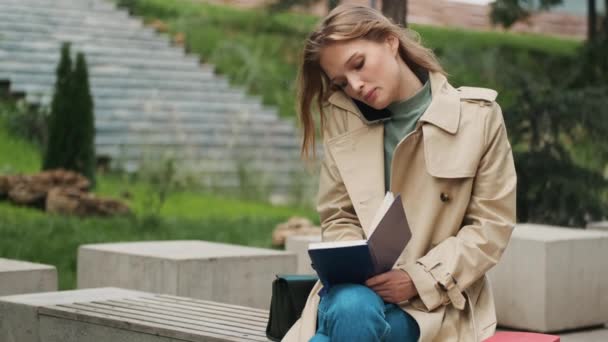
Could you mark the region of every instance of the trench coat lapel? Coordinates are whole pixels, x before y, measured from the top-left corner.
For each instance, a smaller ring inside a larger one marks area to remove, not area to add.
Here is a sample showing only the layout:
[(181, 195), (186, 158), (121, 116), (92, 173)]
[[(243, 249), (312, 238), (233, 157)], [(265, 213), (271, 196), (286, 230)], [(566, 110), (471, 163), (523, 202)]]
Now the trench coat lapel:
[[(326, 142), (328, 148), (335, 161), (352, 202), (355, 210), (366, 236), (368, 236), (370, 225), (376, 211), (380, 206), (383, 200), (385, 192), (384, 167), (384, 147), (383, 143), (384, 133), (384, 127), (382, 123), (366, 125), (340, 136), (331, 139)], [(354, 103), (344, 95), (340, 96), (337, 92), (329, 101), (338, 106), (362, 117), (362, 113)], [(352, 120), (359, 120), (356, 116)]]

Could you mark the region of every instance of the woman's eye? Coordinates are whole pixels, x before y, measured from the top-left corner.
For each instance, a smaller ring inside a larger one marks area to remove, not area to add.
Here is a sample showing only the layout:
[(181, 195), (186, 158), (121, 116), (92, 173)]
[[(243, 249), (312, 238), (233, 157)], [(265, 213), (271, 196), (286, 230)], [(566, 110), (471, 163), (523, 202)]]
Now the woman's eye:
[(344, 83), (340, 83), (338, 86), (342, 89), (344, 89), (349, 85), (345, 82), (342, 82)]
[(358, 62), (360, 63), (356, 65), (356, 69), (359, 70), (363, 68), (364, 64), (364, 60), (361, 60), (361, 62)]

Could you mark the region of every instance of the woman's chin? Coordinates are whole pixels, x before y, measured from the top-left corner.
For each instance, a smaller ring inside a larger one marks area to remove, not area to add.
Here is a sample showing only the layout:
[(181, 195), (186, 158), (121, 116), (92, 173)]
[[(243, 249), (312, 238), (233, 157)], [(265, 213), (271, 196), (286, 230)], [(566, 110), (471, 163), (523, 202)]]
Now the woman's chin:
[(386, 108), (389, 105), (381, 102), (375, 102), (373, 103), (367, 103), (369, 106), (377, 110), (382, 110)]

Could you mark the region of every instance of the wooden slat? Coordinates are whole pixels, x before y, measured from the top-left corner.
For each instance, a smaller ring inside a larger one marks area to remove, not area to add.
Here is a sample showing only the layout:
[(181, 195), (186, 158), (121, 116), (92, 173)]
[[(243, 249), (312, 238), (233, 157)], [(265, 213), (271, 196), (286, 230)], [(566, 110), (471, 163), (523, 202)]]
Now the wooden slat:
[(149, 334), (195, 342), (240, 342), (263, 341), (256, 337), (252, 337), (243, 335), (239, 336), (232, 336), (223, 332), (193, 330), (183, 328), (178, 330), (172, 327), (167, 327), (162, 324), (157, 324), (150, 322), (144, 322), (134, 319), (123, 318), (117, 319), (112, 315), (69, 308), (54, 306), (48, 306), (38, 308), (39, 314), (58, 318), (67, 319), (105, 326), (113, 328)]
[[(220, 319), (229, 322), (245, 324), (262, 328), (266, 326), (266, 320), (262, 321), (248, 319), (244, 316), (240, 317), (231, 316), (222, 314), (209, 309), (173, 307), (165, 304), (152, 303), (148, 303), (140, 301), (135, 301), (131, 302), (127, 301), (115, 301), (111, 300), (104, 302), (99, 302), (101, 304), (109, 304), (113, 306), (128, 308), (135, 308), (141, 311), (156, 313), (161, 313), (174, 315), (177, 317), (198, 317), (203, 318), (207, 317)], [(91, 302), (94, 303), (99, 303), (97, 302)]]
[(79, 310), (84, 312), (101, 313), (115, 317), (115, 318), (137, 320), (141, 322), (146, 322), (161, 325), (175, 329), (187, 329), (191, 331), (198, 331), (200, 333), (204, 331), (209, 331), (220, 334), (224, 334), (230, 336), (239, 337), (246, 336), (255, 340), (266, 341), (265, 334), (262, 336), (257, 332), (250, 329), (243, 329), (232, 327), (228, 329), (224, 326), (206, 322), (199, 321), (195, 324), (188, 322), (182, 322), (173, 320), (169, 317), (164, 317), (157, 315), (161, 317), (155, 317), (151, 315), (143, 316), (140, 314), (126, 313), (110, 308), (100, 308), (90, 305), (90, 303), (78, 303), (69, 305), (57, 305), (60, 307), (68, 309)]
[(186, 324), (195, 326), (209, 324), (224, 326), (228, 329), (235, 328), (235, 331), (249, 333), (256, 335), (265, 336), (264, 327), (252, 325), (242, 322), (234, 322), (226, 321), (222, 316), (214, 318), (210, 315), (206, 317), (194, 317), (183, 314), (177, 315), (173, 313), (165, 312), (158, 310), (156, 312), (144, 311), (137, 307), (131, 307), (123, 305), (116, 305), (109, 303), (86, 303), (86, 306), (96, 308), (102, 310), (115, 311), (119, 314), (129, 314), (140, 315), (142, 316), (141, 320), (144, 320), (148, 318), (157, 318), (164, 319), (167, 324), (175, 325)]
[(120, 302), (137, 303), (145, 303), (153, 305), (157, 305), (166, 306), (171, 308), (182, 309), (192, 311), (208, 311), (210, 310), (215, 313), (238, 318), (244, 318), (250, 321), (253, 320), (261, 323), (266, 324), (268, 320), (268, 316), (263, 317), (252, 315), (245, 311), (245, 312), (210, 305), (202, 304), (194, 305), (171, 301), (163, 301), (151, 300), (147, 298), (136, 298), (132, 299), (125, 299)]
[(209, 304), (214, 306), (218, 306), (227, 308), (231, 308), (239, 310), (247, 309), (247, 311), (252, 312), (256, 312), (260, 314), (264, 314), (268, 317), (269, 311), (267, 310), (261, 309), (242, 306), (217, 302), (205, 300), (191, 298), (175, 296), (163, 294), (158, 295), (153, 296), (159, 298), (164, 298), (171, 299), (188, 302)]
[(225, 312), (232, 312), (236, 314), (240, 314), (245, 315), (249, 317), (259, 317), (267, 319), (269, 315), (269, 311), (242, 306), (232, 305), (227, 304), (201, 300), (193, 299), (188, 299), (177, 297), (172, 298), (164, 295), (155, 297), (159, 301), (169, 303), (176, 303), (183, 304), (194, 307), (196, 306), (201, 307), (207, 307), (211, 306), (215, 309), (224, 311)]

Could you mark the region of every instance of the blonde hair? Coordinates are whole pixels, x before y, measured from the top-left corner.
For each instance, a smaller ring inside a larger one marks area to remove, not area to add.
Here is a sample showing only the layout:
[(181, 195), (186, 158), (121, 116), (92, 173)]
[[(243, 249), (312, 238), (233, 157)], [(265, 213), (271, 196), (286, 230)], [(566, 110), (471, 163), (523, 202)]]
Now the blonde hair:
[(320, 51), (326, 46), (334, 42), (362, 39), (378, 42), (384, 41), (391, 34), (399, 39), (399, 55), (412, 71), (421, 70), (446, 74), (431, 50), (421, 45), (419, 36), (413, 32), (396, 25), (392, 21), (376, 10), (365, 6), (344, 4), (337, 7), (329, 13), (309, 36), (304, 47), (298, 78), (298, 106), (300, 123), (303, 129), (303, 137), (301, 149), (301, 153), (304, 158), (308, 158), (310, 149), (315, 156), (315, 124), (312, 111), (313, 103), (316, 99), (316, 106), (319, 111), (321, 132), (323, 132), (325, 121), (324, 104), (332, 93), (338, 90), (330, 87), (331, 82), (320, 66)]

